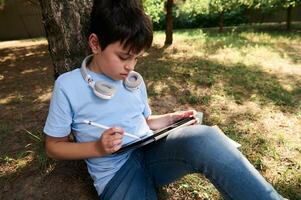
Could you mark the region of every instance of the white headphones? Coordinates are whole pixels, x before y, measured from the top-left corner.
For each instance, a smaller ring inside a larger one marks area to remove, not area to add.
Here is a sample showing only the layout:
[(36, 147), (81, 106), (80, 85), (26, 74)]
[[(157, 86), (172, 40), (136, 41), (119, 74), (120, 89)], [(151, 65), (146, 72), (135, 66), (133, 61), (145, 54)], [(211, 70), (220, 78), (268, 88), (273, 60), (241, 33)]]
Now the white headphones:
[[(80, 71), (84, 79), (93, 90), (94, 94), (100, 98), (105, 99), (111, 99), (114, 95), (116, 92), (116, 88), (113, 86), (103, 81), (99, 81), (95, 82), (89, 74), (88, 74), (86, 66), (89, 59), (91, 59), (93, 55), (88, 55), (83, 61), (81, 66)], [(124, 87), (128, 90), (131, 91), (138, 89), (142, 81), (142, 76), (138, 73), (134, 71), (131, 71), (127, 77), (123, 82)]]

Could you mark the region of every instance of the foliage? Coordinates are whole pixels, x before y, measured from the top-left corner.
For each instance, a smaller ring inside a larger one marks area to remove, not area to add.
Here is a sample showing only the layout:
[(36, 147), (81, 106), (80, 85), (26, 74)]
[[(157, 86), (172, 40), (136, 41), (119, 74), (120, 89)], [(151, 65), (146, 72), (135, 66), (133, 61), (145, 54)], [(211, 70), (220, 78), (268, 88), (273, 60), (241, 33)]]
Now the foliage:
[(4, 7), (5, 4), (5, 0), (0, 0), (0, 9)]
[[(245, 14), (247, 9), (251, 9), (260, 10), (264, 14), (269, 14), (273, 12), (277, 9), (282, 8), (287, 9), (291, 4), (292, 8), (301, 3), (301, 0), (229, 0), (231, 1), (223, 0), (204, 0), (200, 1), (196, 0), (188, 0), (184, 1), (177, 1), (174, 10), (174, 29), (181, 28), (210, 27), (217, 26), (219, 25), (219, 16), (222, 12), (224, 16), (224, 26), (243, 24), (241, 23), (247, 23), (247, 17)], [(164, 23), (164, 19), (160, 21)]]
[(264, 13), (269, 13), (278, 8), (287, 8), (290, 6), (294, 7), (299, 4), (301, 3), (301, 0), (240, 0), (240, 2), (244, 5), (248, 6), (250, 8), (259, 9)]
[(294, 7), (299, 4), (301, 3), (301, 0), (285, 0), (284, 2), (280, 0), (279, 1), (279, 5), (285, 8), (288, 8), (290, 6)]
[(240, 5), (238, 0), (210, 0), (209, 4), (209, 8), (210, 12), (217, 13), (225, 12), (238, 8), (239, 6)]
[(242, 4), (243, 4), (249, 7), (249, 8), (260, 9), (264, 12), (269, 11), (276, 8), (277, 7), (278, 7), (279, 2), (282, 2), (282, 0), (240, 0)]
[(163, 25), (162, 25), (165, 19), (164, 6), (164, 1), (160, 0), (143, 0), (143, 3), (145, 11), (151, 18), (153, 22), (153, 24), (155, 29), (162, 29), (163, 27)]
[[(174, 29), (183, 28), (208, 27), (218, 26), (218, 16), (216, 10), (222, 6), (217, 6), (217, 0), (201, 0), (203, 1), (195, 0), (186, 0), (184, 1), (176, 1), (173, 9), (174, 23)], [(165, 14), (164, 5), (165, 1), (159, 0), (143, 0), (144, 6), (147, 13), (152, 18), (155, 31), (156, 30), (163, 30), (165, 27)], [(232, 5), (230, 6), (235, 9), (228, 10), (230, 3), (225, 2), (223, 7), (229, 11), (225, 13), (225, 25), (235, 25), (243, 23), (247, 21), (243, 14), (246, 9), (242, 6), (234, 5), (234, 2), (237, 2), (237, 0), (231, 0)]]

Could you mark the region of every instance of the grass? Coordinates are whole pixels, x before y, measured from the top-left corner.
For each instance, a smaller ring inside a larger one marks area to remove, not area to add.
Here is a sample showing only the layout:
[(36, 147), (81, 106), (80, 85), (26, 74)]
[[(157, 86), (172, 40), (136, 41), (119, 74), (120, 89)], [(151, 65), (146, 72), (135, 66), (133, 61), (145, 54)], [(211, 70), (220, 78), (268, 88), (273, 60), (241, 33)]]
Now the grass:
[[(296, 31), (286, 32), (278, 29), (259, 26), (247, 27), (232, 27), (223, 33), (219, 33), (214, 29), (207, 29), (179, 30), (174, 32), (174, 44), (168, 47), (164, 47), (164, 32), (156, 32), (153, 46), (138, 62), (137, 69), (143, 76), (147, 85), (150, 104), (154, 114), (158, 114), (191, 108), (204, 112), (204, 124), (217, 125), (230, 137), (243, 145), (240, 149), (260, 172), (283, 196), (292, 200), (301, 199), (301, 88), (301, 42), (300, 27), (296, 25)], [(0, 161), (0, 186), (6, 191), (15, 192), (11, 188), (6, 186), (10, 182), (22, 181), (22, 173), (34, 171), (48, 177), (55, 176), (55, 171), (64, 170), (56, 166), (59, 162), (51, 160), (47, 157), (44, 150), (42, 129), (46, 117), (53, 84), (52, 79), (52, 68), (47, 50), (46, 42), (41, 39), (33, 41), (4, 42), (0, 49), (0, 53), (3, 54), (0, 64), (8, 69), (0, 68), (0, 85), (1, 89), (0, 100), (0, 145), (1, 156)], [(221, 199), (220, 193), (202, 176), (194, 174), (187, 176), (176, 182), (160, 189), (159, 193), (160, 199)], [(87, 187), (83, 182), (88, 181), (73, 175), (68, 178), (67, 186), (74, 184), (75, 188), (79, 185)], [(44, 180), (43, 188), (36, 187), (42, 191), (47, 191), (48, 182)], [(58, 183), (63, 172), (59, 172), (53, 182)], [(64, 183), (49, 186), (64, 188)], [(81, 190), (77, 188), (77, 192), (89, 191), (85, 188)], [(8, 48), (16, 47), (13, 54)], [(28, 87), (33, 89), (28, 93)], [(22, 81), (21, 85), (15, 82)]]
[[(290, 199), (301, 199), (301, 162), (300, 157), (301, 131), (301, 47), (301, 38), (300, 34), (281, 31), (259, 31), (251, 29), (229, 31), (221, 34), (211, 30), (192, 29), (194, 30), (182, 30), (174, 32), (174, 45), (167, 47), (163, 46), (164, 32), (156, 32), (154, 46), (138, 65), (138, 69), (146, 79), (150, 96), (150, 102), (156, 113), (162, 113), (168, 110), (191, 107), (205, 112), (205, 123), (211, 125), (217, 125), (229, 136), (242, 144), (241, 150), (261, 173), (278, 189), (281, 194)], [(211, 187), (200, 187), (200, 185), (209, 185), (204, 178), (194, 175), (189, 175), (175, 184), (165, 187), (165, 191), (173, 193), (172, 197), (161, 197), (165, 199), (172, 199), (183, 196), (187, 199), (219, 199), (217, 191)], [(157, 101), (166, 98), (168, 102), (172, 98), (172, 104), (161, 103), (167, 109), (155, 109), (158, 105)]]

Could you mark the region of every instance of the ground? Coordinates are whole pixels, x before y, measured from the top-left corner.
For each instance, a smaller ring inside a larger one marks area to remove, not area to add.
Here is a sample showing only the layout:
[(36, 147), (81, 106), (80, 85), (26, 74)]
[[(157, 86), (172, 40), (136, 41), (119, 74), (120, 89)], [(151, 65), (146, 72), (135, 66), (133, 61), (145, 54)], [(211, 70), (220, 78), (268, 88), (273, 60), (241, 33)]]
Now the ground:
[[(241, 150), (270, 183), (285, 196), (291, 199), (301, 199), (301, 138), (300, 134), (301, 126), (301, 45), (300, 31), (289, 33), (283, 32), (244, 30), (238, 31), (234, 30), (221, 34), (214, 31), (191, 30), (175, 32), (174, 46), (164, 47), (162, 43), (164, 34), (160, 32), (156, 33), (154, 45), (138, 64), (137, 69), (146, 80), (152, 108), (154, 113), (164, 113), (192, 107), (205, 113), (204, 123), (211, 125), (217, 124), (228, 135), (242, 144)], [(42, 131), (46, 116), (53, 86), (53, 70), (46, 40), (42, 39), (0, 42), (0, 199), (98, 199), (83, 161), (55, 161), (48, 158), (44, 152), (43, 135)], [(159, 193), (162, 199), (220, 199), (219, 194), (210, 183), (198, 175), (189, 175), (175, 183), (161, 189)]]
[[(83, 162), (62, 162), (53, 163), (47, 161), (43, 146), (43, 140), (41, 132), (47, 113), (53, 82), (53, 70), (47, 48), (47, 41), (44, 39), (38, 41), (28, 40), (8, 42), (2, 42), (0, 46), (1, 61), (1, 102), (0, 106), (1, 116), (1, 121), (0, 128), (1, 132), (0, 139), (1, 165), (0, 169), (1, 181), (1, 199), (95, 199), (96, 195), (91, 181), (87, 173)], [(45, 163), (49, 164), (46, 169)]]

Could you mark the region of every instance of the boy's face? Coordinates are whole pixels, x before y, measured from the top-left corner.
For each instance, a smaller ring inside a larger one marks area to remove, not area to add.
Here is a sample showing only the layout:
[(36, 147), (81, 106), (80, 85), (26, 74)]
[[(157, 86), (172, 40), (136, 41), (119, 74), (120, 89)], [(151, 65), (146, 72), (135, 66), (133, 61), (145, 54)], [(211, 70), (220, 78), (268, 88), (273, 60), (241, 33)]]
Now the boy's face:
[(128, 75), (130, 71), (134, 70), (134, 68), (137, 62), (138, 57), (140, 57), (143, 53), (143, 51), (138, 54), (134, 54), (123, 48), (123, 46), (120, 42), (116, 42), (109, 45), (103, 50), (99, 47), (98, 46), (97, 51), (93, 51), (93, 47), (92, 50), (94, 54), (93, 59), (89, 66), (90, 69), (95, 72), (99, 72), (104, 74), (109, 77), (115, 80), (124, 80)]

